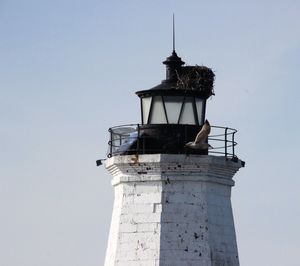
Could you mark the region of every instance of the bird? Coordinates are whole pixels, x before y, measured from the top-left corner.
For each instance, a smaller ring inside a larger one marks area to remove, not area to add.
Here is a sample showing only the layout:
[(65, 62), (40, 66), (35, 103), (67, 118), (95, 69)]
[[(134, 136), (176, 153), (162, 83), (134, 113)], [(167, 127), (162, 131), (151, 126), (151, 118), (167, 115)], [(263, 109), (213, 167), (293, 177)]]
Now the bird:
[(204, 149), (213, 148), (206, 142), (207, 140), (207, 138), (210, 133), (211, 129), (210, 122), (209, 124), (208, 120), (205, 120), (205, 122), (196, 137), (194, 141), (186, 143), (184, 147), (187, 147), (193, 149), (206, 150)]

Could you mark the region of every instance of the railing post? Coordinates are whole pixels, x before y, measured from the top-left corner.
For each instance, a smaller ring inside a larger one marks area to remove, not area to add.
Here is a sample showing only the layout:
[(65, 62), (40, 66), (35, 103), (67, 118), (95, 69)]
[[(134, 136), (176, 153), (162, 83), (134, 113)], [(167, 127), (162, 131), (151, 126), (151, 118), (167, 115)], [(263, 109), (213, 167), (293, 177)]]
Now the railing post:
[(235, 156), (235, 141), (234, 136), (236, 132), (233, 132), (232, 137), (232, 147), (233, 159)]
[(109, 150), (110, 152), (108, 156), (109, 157), (113, 156), (112, 155), (112, 130), (110, 127), (108, 131), (110, 132)]
[(228, 129), (226, 126), (225, 131), (225, 157), (227, 160), (227, 133)]
[(138, 133), (137, 140), (137, 154), (140, 154), (139, 150), (140, 148), (140, 126), (138, 123), (137, 126)]

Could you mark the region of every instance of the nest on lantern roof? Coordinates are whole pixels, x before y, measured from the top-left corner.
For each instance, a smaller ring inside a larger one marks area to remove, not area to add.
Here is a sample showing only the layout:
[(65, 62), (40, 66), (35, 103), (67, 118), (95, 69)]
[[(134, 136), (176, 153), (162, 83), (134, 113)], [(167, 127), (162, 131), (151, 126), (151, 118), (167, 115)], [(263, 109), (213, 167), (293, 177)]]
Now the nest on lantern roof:
[(177, 89), (192, 90), (197, 90), (202, 92), (208, 96), (214, 95), (214, 89), (213, 91), (214, 83), (214, 79), (215, 75), (213, 71), (209, 68), (204, 66), (200, 66), (196, 65), (197, 66), (188, 66), (182, 67), (182, 70), (180, 74), (177, 73), (177, 80), (176, 87)]

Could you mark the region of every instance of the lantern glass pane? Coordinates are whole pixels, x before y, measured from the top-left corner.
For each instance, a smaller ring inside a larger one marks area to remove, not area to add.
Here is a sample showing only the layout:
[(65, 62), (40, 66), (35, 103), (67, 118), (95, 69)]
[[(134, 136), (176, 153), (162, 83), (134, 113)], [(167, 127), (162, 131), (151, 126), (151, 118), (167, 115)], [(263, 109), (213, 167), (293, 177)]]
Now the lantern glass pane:
[(179, 117), (181, 108), (183, 101), (183, 96), (164, 96), (165, 105), (168, 119), (168, 122), (171, 124), (177, 124), (178, 122)]
[(151, 124), (158, 124), (167, 123), (166, 116), (165, 117), (165, 112), (161, 96), (154, 96), (153, 99), (151, 114), (150, 121)]
[(147, 124), (148, 120), (149, 113), (151, 104), (152, 97), (146, 97), (142, 98), (142, 104), (143, 120), (143, 124)]
[(196, 107), (198, 116), (198, 119), (199, 125), (203, 124), (203, 99), (197, 98), (195, 99), (196, 103)]
[(182, 111), (180, 119), (179, 124), (196, 124), (195, 116), (194, 112), (193, 103), (193, 98), (191, 97), (186, 97), (185, 100)]

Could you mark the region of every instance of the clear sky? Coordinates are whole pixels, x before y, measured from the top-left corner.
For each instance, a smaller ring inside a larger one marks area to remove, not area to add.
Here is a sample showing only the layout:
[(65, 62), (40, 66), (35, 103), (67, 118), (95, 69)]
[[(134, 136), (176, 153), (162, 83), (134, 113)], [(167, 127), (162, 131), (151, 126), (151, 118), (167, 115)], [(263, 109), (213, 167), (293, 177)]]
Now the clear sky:
[(139, 100), (133, 92), (157, 85), (164, 78), (165, 70), (161, 63), (172, 51), (171, 21), (173, 11), (176, 16), (176, 51), (189, 65), (205, 65), (212, 68), (216, 73), (215, 96), (207, 103), (207, 117), (212, 124), (237, 128), (237, 155), (246, 162), (246, 168), (241, 169), (235, 177), (236, 185), (233, 189), (232, 198), (241, 265), (299, 266), (300, 216), (299, 136), (300, 132), (300, 75), (300, 2), (296, 0), (266, 1), (255, 0), (249, 1), (166, 1), (26, 0), (0, 0), (0, 244), (0, 266), (95, 266), (103, 265), (113, 202), (113, 192), (108, 174), (103, 167), (95, 167), (95, 160), (106, 156), (108, 136), (107, 130), (110, 126), (140, 122)]

